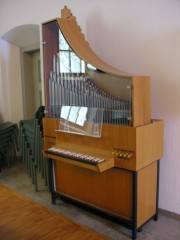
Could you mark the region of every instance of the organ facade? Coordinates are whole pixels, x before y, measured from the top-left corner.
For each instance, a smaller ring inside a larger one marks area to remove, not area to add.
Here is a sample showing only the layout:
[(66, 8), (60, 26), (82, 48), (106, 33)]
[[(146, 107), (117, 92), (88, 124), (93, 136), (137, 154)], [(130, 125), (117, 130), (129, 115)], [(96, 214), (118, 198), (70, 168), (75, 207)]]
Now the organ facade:
[(61, 12), (61, 18), (56, 18), (42, 24), (43, 50), (43, 59), (46, 115), (43, 123), (45, 148), (43, 153), (45, 157), (49, 159), (50, 165), (52, 203), (55, 203), (56, 197), (60, 196), (86, 206), (119, 222), (132, 230), (132, 239), (136, 239), (138, 230), (149, 220), (158, 218), (158, 189), (159, 161), (163, 154), (163, 121), (151, 119), (151, 109), (150, 78), (146, 76), (133, 76), (117, 69), (108, 64), (98, 57), (90, 47), (70, 10), (66, 6)]

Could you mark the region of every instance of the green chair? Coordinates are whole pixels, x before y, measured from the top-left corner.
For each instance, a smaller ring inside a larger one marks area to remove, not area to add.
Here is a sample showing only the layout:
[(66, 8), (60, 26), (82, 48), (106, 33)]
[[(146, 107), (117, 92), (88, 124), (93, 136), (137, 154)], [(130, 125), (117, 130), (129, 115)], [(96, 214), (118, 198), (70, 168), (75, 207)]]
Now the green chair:
[(8, 166), (16, 160), (17, 152), (19, 150), (18, 147), (18, 129), (17, 124), (10, 122), (6, 122), (1, 124), (0, 125), (0, 158), (1, 162), (4, 161), (6, 162), (7, 166)]
[(44, 112), (45, 109), (44, 106), (40, 106), (36, 113), (34, 114), (34, 118), (31, 120), (21, 120), (19, 123), (19, 133), (20, 131), (19, 138), (19, 144), (20, 150), (22, 157), (22, 161), (25, 163), (27, 171), (32, 180), (32, 182), (35, 186), (35, 190), (38, 191), (37, 173), (37, 169), (40, 173), (42, 171), (41, 154), (41, 150), (40, 145), (41, 147), (41, 141), (42, 141), (40, 136), (42, 133), (43, 128), (42, 127), (42, 120), (45, 115)]

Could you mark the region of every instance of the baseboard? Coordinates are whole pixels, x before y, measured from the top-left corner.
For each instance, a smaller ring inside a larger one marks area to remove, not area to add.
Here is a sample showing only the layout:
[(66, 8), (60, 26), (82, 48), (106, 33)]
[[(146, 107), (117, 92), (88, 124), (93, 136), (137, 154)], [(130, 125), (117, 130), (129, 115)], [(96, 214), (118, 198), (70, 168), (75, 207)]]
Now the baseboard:
[(163, 209), (159, 209), (159, 213), (160, 215), (165, 216), (172, 219), (179, 221), (180, 221), (180, 214), (174, 213)]

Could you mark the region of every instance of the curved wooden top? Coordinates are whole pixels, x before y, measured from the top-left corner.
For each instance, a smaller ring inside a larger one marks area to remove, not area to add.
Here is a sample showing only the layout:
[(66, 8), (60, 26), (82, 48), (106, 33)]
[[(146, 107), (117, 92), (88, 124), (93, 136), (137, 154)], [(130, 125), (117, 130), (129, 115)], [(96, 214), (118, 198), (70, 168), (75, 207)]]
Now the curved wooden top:
[(70, 46), (78, 56), (86, 62), (97, 68), (97, 69), (110, 74), (124, 76), (130, 76), (130, 75), (117, 69), (105, 62), (99, 57), (96, 54), (90, 47), (88, 43), (85, 39), (84, 35), (81, 31), (80, 27), (77, 23), (76, 19), (72, 14), (70, 10), (65, 6), (61, 11), (61, 18), (58, 18), (57, 21), (62, 32), (66, 40)]

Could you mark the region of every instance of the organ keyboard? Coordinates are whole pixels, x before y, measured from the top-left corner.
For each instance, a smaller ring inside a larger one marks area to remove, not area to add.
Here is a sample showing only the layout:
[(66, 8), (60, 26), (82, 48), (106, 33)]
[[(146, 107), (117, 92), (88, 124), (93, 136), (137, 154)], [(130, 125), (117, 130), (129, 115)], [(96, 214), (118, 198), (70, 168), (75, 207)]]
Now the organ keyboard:
[(104, 171), (113, 167), (114, 165), (114, 158), (111, 152), (109, 151), (103, 150), (97, 151), (97, 149), (95, 149), (88, 147), (82, 146), (81, 148), (80, 146), (73, 143), (68, 143), (63, 142), (58, 145), (54, 145), (54, 146), (44, 150), (44, 155), (48, 158), (53, 158), (60, 159), (60, 161), (66, 162), (66, 163), (82, 167), (86, 169), (88, 169), (100, 172)]
[(132, 239), (136, 239), (137, 232), (145, 222), (153, 218), (157, 220), (158, 210), (158, 184), (159, 160), (163, 154), (163, 120), (151, 120), (150, 80), (149, 76), (134, 76), (120, 71), (105, 62), (97, 56), (86, 41), (76, 20), (69, 9), (65, 7), (61, 13), (62, 17), (51, 20), (42, 24), (44, 77), (45, 95), (46, 117), (43, 121), (44, 141), (45, 149), (43, 153), (50, 163), (50, 171), (52, 200), (54, 204), (57, 196), (62, 196), (90, 207), (107, 214), (132, 230)]
[(74, 152), (67, 150), (66, 150), (59, 148), (52, 147), (45, 151), (47, 153), (53, 154), (61, 157), (64, 157), (78, 161), (91, 164), (94, 165), (96, 165), (100, 163), (106, 161), (103, 159), (98, 157), (90, 156), (85, 154)]

